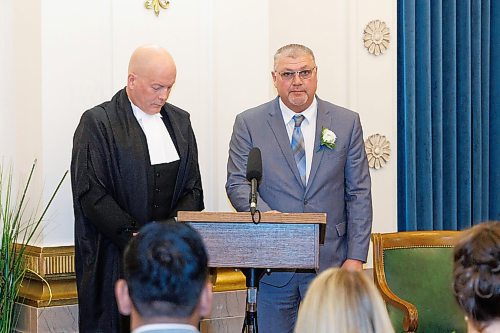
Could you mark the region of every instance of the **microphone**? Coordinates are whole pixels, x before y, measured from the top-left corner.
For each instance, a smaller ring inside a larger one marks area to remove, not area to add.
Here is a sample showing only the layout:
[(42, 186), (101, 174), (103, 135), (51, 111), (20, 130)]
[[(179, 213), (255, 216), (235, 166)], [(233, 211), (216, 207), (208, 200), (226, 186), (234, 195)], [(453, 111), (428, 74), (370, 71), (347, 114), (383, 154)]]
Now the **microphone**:
[(247, 168), (246, 179), (251, 182), (251, 189), (249, 199), (250, 207), (250, 211), (253, 217), (255, 213), (257, 208), (257, 193), (258, 183), (262, 177), (262, 165), (261, 152), (259, 148), (255, 147), (250, 150), (248, 157), (247, 164)]

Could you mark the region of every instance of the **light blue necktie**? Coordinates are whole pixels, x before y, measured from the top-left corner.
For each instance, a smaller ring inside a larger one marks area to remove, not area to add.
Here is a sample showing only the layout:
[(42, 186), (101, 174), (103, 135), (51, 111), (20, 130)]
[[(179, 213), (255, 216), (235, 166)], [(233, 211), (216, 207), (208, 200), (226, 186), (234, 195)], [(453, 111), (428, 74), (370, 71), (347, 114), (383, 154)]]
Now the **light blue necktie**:
[(292, 135), (291, 146), (301, 179), (304, 187), (306, 186), (306, 162), (305, 147), (303, 135), (300, 127), (302, 122), (306, 118), (302, 115), (295, 115), (293, 118), (295, 122), (295, 126)]

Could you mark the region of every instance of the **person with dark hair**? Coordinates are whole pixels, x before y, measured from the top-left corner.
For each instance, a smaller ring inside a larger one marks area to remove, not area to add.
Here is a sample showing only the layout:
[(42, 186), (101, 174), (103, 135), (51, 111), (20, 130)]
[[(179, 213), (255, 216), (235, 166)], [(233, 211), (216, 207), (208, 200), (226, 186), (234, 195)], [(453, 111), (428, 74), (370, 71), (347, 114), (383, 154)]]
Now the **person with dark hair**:
[(129, 243), (125, 251), (123, 261), (123, 269), (124, 277), (116, 282), (115, 293), (120, 313), (131, 316), (131, 328), (133, 333), (151, 333), (155, 332), (182, 333), (189, 333), (198, 332), (197, 327), (201, 318), (210, 314), (212, 299), (212, 286), (208, 278), (208, 256), (201, 237), (193, 228), (185, 223), (170, 222), (152, 223), (143, 227), (137, 235)]
[(203, 192), (199, 167), (197, 145), (189, 113), (167, 102), (176, 80), (176, 65), (170, 53), (162, 47), (155, 45), (145, 45), (136, 49), (130, 57), (126, 87), (117, 92), (112, 99), (84, 112), (74, 135), (71, 165), (71, 177), (75, 222), (75, 270), (78, 295), (79, 333), (106, 333), (129, 332), (129, 321), (119, 315), (112, 287), (120, 276), (121, 260), (125, 246), (141, 226), (152, 221), (160, 221), (176, 216), (178, 211), (200, 211), (204, 209)]
[(500, 222), (485, 222), (468, 229), (454, 248), (454, 280), (453, 285), (456, 299), (466, 315), (468, 333), (481, 333), (500, 332)]

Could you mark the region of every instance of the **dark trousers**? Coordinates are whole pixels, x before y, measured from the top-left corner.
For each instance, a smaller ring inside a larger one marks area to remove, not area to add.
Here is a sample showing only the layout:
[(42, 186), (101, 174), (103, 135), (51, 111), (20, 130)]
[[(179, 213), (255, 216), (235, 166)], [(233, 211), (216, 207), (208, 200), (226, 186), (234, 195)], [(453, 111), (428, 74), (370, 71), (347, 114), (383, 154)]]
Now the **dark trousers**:
[[(260, 282), (257, 297), (257, 320), (259, 333), (293, 333), (294, 328), (297, 317), (299, 305), (305, 295), (308, 285), (315, 277), (317, 273), (307, 272), (296, 272), (288, 284), (282, 287), (277, 287), (264, 283)], [(278, 271), (272, 274), (280, 274)]]

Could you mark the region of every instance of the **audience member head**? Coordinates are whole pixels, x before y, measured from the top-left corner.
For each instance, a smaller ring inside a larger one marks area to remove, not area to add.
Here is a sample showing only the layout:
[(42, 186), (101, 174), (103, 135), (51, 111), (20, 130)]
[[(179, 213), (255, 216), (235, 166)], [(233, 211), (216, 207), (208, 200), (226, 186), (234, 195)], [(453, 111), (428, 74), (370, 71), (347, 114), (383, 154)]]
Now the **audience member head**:
[(148, 114), (154, 114), (159, 113), (166, 102), (176, 79), (176, 67), (172, 56), (163, 48), (156, 45), (148, 45), (139, 47), (135, 50), (130, 59), (128, 71), (127, 85), (126, 92), (132, 103)]
[(300, 333), (312, 332), (319, 333), (390, 333), (394, 331), (390, 322), (385, 305), (373, 282), (362, 272), (352, 271), (335, 268), (330, 268), (317, 276), (312, 282), (300, 307), (295, 332)]
[(289, 44), (278, 49), (274, 57), (274, 70), (272, 73), (273, 82), (282, 101), (288, 108), (294, 112), (299, 113), (305, 111), (313, 102), (317, 88), (317, 68), (313, 52), (308, 47), (298, 44)]
[(454, 249), (454, 290), (457, 301), (465, 313), (469, 332), (500, 332), (500, 222), (485, 222), (466, 230)]
[(201, 237), (193, 228), (186, 224), (174, 222), (149, 223), (139, 231), (138, 235), (132, 238), (125, 251), (123, 265), (125, 277), (116, 283), (115, 292), (120, 312), (124, 315), (131, 315), (131, 325), (133, 329), (146, 324), (159, 323), (184, 323), (197, 326), (201, 317), (206, 316), (210, 313), (212, 297), (211, 285), (208, 280), (208, 258)]

